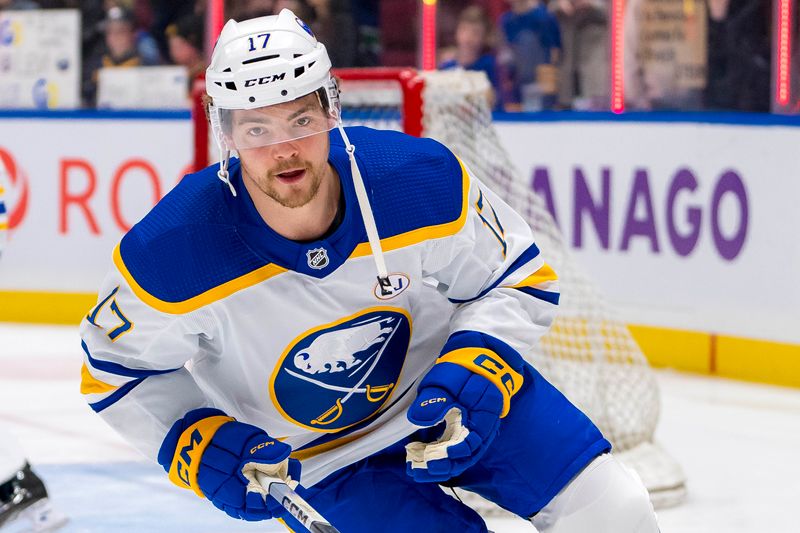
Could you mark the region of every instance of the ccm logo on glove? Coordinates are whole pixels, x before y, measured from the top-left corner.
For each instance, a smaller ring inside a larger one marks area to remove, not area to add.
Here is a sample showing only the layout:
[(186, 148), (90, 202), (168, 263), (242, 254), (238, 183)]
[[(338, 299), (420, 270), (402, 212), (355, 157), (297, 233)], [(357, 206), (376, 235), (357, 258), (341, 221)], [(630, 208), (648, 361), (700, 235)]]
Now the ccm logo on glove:
[(255, 453), (257, 451), (267, 446), (270, 446), (275, 444), (275, 440), (271, 440), (259, 444), (255, 446), (250, 449), (250, 453), (251, 455)]
[(417, 393), (417, 398), (407, 412), (408, 420), (419, 427), (432, 427), (444, 421), (444, 427), (439, 437), (432, 441), (414, 441), (406, 445), (407, 473), (418, 482), (441, 482), (457, 476), (476, 463), (486, 451), (499, 430), (500, 419), (509, 412), (511, 397), (520, 390), (524, 377), (506, 362), (500, 355), (488, 349), (479, 347), (467, 347), (453, 350), (441, 356), (421, 381)]
[(428, 405), (436, 403), (445, 402), (447, 401), (447, 399), (443, 397), (439, 397), (435, 398), (432, 398), (424, 401), (420, 403), (420, 407), (424, 407)]
[(197, 476), (201, 457), (215, 432), (224, 424), (234, 420), (227, 416), (212, 416), (198, 420), (192, 424), (178, 435), (173, 436), (178, 441), (174, 449), (178, 451), (169, 466), (164, 459), (160, 458), (162, 466), (168, 467), (169, 479), (178, 486), (191, 489), (200, 496), (205, 497), (197, 486)]
[(189, 488), (191, 484), (189, 477), (189, 469), (193, 459), (192, 452), (203, 440), (203, 438), (199, 430), (195, 429), (191, 434), (190, 440), (189, 444), (181, 448), (178, 461), (176, 465), (177, 475), (180, 480)]
[(218, 508), (235, 518), (251, 521), (270, 519), (283, 509), (275, 499), (267, 496), (267, 491), (255, 476), (258, 472), (273, 480), (295, 486), (300, 479), (301, 465), (298, 460), (290, 458), (291, 447), (270, 436), (259, 427), (237, 421), (215, 408), (200, 408), (188, 412), (183, 418), (176, 421), (165, 437), (158, 455), (158, 460), (168, 473), (170, 480), (180, 487), (192, 490), (200, 497), (208, 499)]

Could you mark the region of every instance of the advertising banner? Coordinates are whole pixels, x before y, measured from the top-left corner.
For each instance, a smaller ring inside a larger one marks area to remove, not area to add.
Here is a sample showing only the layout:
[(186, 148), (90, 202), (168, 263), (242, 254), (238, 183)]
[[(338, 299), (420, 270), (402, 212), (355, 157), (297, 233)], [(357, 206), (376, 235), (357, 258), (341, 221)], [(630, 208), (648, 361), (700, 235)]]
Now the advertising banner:
[(191, 159), (192, 126), (187, 113), (181, 113), (178, 118), (158, 120), (68, 119), (0, 119), (0, 158), (7, 174), (10, 236), (0, 264), (0, 291), (43, 291), (81, 293), (94, 293), (111, 264), (111, 252), (124, 233), (176, 184), (187, 170)]
[[(624, 322), (798, 344), (800, 339), (800, 287), (794, 278), (800, 258), (797, 230), (800, 226), (800, 212), (794, 207), (800, 194), (796, 148), (800, 143), (800, 126), (596, 121), (517, 122), (498, 120), (496, 130), (525, 183), (544, 198), (579, 266), (597, 285)], [(0, 264), (0, 294), (24, 291), (94, 293), (111, 263), (111, 251), (123, 234), (178, 182), (192, 158), (192, 126), (188, 113), (175, 112), (157, 119), (115, 118), (117, 114), (66, 113), (80, 118), (0, 118), (0, 157), (7, 171), (10, 239)]]
[(797, 147), (800, 142), (799, 127), (691, 123), (501, 122), (496, 125), (502, 142), (527, 183), (544, 197), (581, 266), (622, 313), (622, 319), (629, 323), (646, 324), (800, 343), (800, 285), (796, 281), (796, 267), (800, 262), (800, 212), (796, 207), (799, 191)]

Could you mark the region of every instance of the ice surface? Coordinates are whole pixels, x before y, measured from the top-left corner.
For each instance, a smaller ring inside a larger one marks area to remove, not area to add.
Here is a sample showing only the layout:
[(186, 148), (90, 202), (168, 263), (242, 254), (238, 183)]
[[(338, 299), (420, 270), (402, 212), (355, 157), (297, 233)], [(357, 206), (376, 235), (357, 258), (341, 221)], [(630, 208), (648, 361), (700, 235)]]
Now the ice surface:
[[(54, 504), (72, 518), (64, 533), (163, 532), (223, 533), (241, 531), (286, 531), (276, 522), (250, 524), (230, 519), (207, 502), (170, 484), (160, 467), (141, 458), (87, 407), (78, 392), (82, 356), (76, 328), (0, 325), (0, 426), (16, 434), (36, 470), (46, 479)], [(662, 533), (792, 533), (800, 531), (796, 510), (800, 495), (800, 390), (759, 385), (664, 371), (657, 372), (662, 392), (662, 418), (656, 438), (683, 464), (689, 478), (689, 496), (685, 505), (659, 513)], [(521, 520), (491, 519), (488, 526), (498, 533), (535, 532), (533, 526)], [(20, 532), (19, 526), (9, 526), (2, 533)]]

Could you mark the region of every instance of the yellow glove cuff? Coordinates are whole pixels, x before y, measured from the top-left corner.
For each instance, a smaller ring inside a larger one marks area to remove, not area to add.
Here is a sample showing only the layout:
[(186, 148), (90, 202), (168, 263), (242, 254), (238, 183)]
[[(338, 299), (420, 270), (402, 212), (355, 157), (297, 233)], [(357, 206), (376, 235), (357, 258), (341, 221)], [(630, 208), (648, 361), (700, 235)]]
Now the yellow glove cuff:
[(436, 363), (447, 362), (454, 363), (466, 368), (472, 372), (485, 377), (497, 387), (503, 396), (503, 406), (500, 418), (504, 417), (509, 413), (511, 397), (518, 392), (522, 385), (524, 380), (523, 376), (512, 368), (494, 351), (484, 348), (471, 348), (461, 348), (444, 354), (437, 359)]
[(206, 498), (197, 485), (197, 478), (201, 456), (219, 427), (228, 422), (235, 420), (231, 417), (219, 415), (202, 419), (187, 428), (180, 436), (169, 472), (169, 479), (177, 486), (192, 490), (201, 498)]

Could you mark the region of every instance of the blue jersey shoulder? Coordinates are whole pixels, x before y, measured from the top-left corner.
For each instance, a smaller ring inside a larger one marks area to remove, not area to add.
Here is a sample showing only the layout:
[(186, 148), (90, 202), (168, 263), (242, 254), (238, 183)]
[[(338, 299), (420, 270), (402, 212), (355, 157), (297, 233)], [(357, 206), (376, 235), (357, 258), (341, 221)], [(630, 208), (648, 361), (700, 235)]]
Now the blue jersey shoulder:
[[(355, 153), (366, 185), (371, 195), (372, 206), (381, 237), (385, 238), (422, 228), (454, 222), (460, 218), (464, 209), (465, 177), (460, 162), (448, 148), (433, 139), (413, 137), (399, 132), (373, 129), (362, 127), (349, 127), (347, 131), (349, 140), (356, 148)], [(332, 146), (344, 146), (341, 137), (332, 135)]]
[[(274, 262), (291, 269), (294, 264), (279, 261), (274, 249), (257, 255), (243, 239), (242, 229), (250, 226), (247, 212), (216, 175), (216, 165), (187, 176), (123, 237), (119, 250), (123, 273), (149, 296), (166, 303), (182, 303)], [(370, 194), (372, 206), (381, 238), (386, 238), (433, 226), (455, 231), (451, 223), (461, 220), (465, 207), (465, 175), (457, 158), (443, 145), (431, 139), (420, 139), (400, 133), (359, 127), (347, 128), (348, 137), (355, 146), (359, 166)], [(342, 140), (338, 133), (331, 132), (331, 159), (337, 160), (340, 173), (349, 170)], [(239, 164), (234, 158), (230, 166), (231, 176), (238, 176)], [(420, 234), (420, 239), (439, 235), (440, 232)]]
[[(232, 197), (226, 185), (216, 177), (216, 165), (196, 173), (188, 175), (122, 238), (119, 251), (125, 268), (136, 283), (149, 295), (159, 300), (170, 303), (182, 302), (263, 266), (266, 262), (254, 256), (238, 236), (235, 228), (236, 212), (230, 205)], [(232, 162), (232, 169), (239, 162)]]

